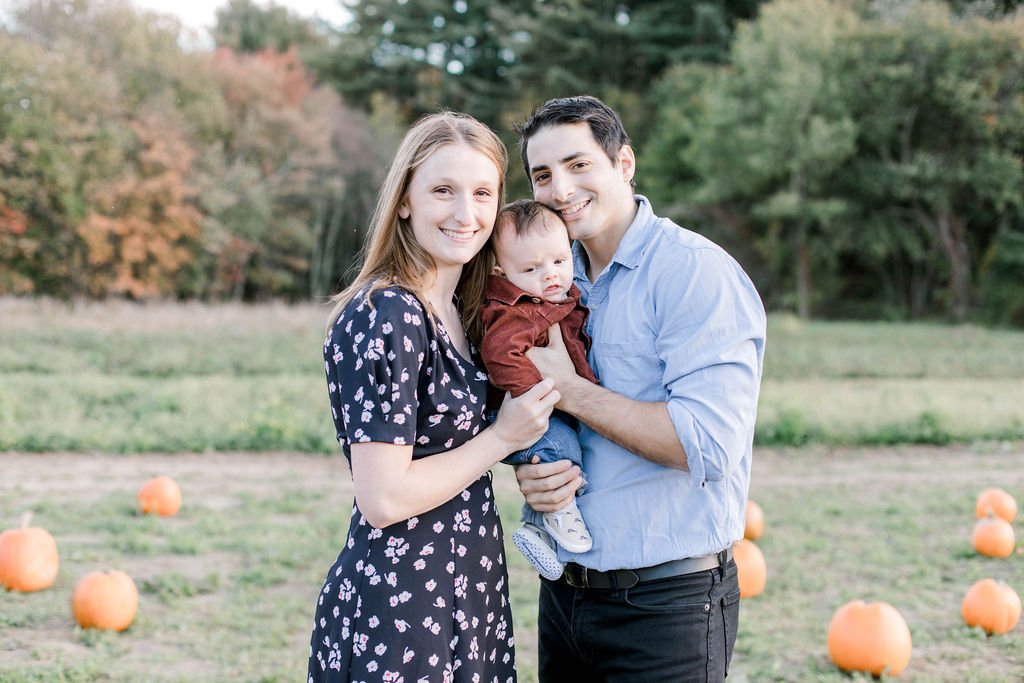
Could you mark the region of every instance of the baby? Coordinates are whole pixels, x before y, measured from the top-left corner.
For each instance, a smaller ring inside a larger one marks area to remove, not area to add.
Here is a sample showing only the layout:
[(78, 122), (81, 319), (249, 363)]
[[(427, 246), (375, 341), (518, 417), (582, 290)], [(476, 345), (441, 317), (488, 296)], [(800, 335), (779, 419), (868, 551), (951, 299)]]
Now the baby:
[[(588, 310), (579, 301), (580, 291), (574, 286), (571, 247), (566, 227), (559, 216), (545, 205), (529, 200), (519, 200), (504, 207), (498, 215), (491, 241), (497, 264), (489, 278), (485, 302), (481, 312), (485, 327), (482, 355), (492, 384), (515, 397), (527, 391), (544, 378), (526, 356), (526, 351), (536, 345), (548, 345), (548, 328), (557, 323), (577, 374), (596, 383), (597, 379), (585, 359), (589, 342), (584, 330)], [(543, 530), (529, 522), (513, 534), (513, 542), (542, 576), (554, 581), (562, 575), (563, 567), (548, 536), (569, 552), (582, 553), (592, 549), (592, 539), (574, 500), (562, 510), (543, 514)], [(512, 454), (503, 461), (513, 465), (529, 462), (537, 455), (541, 463), (564, 459), (582, 465), (575, 418), (556, 410), (550, 418), (547, 432), (530, 448)]]

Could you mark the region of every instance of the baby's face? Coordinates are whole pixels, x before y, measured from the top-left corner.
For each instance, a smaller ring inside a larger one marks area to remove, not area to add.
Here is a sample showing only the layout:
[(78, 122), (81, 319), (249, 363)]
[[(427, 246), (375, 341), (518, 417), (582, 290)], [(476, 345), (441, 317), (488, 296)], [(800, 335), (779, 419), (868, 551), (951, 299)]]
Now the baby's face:
[(554, 302), (563, 300), (572, 284), (573, 269), (570, 243), (565, 225), (555, 217), (542, 213), (524, 236), (516, 236), (512, 228), (502, 230), (495, 243), (497, 262), (505, 277), (519, 288), (533, 295)]

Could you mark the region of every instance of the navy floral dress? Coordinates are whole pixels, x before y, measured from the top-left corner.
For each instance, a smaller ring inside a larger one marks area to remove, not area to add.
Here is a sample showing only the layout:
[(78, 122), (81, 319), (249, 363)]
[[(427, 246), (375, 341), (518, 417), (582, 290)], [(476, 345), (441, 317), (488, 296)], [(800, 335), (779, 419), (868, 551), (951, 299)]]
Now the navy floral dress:
[[(318, 600), (311, 640), (308, 683), (382, 681), (397, 683), (443, 682), (504, 683), (515, 681), (514, 645), (502, 532), (488, 472), (451, 500), (426, 513), (380, 530), (370, 526), (354, 503), (347, 541), (327, 576)], [(416, 296), (393, 286), (371, 295), (372, 307), (359, 295), (346, 307), (326, 337), (324, 352), (329, 395), (339, 443), (350, 461), (350, 443), (379, 442), (413, 446), (414, 460), (459, 447), (483, 429), (487, 378), (475, 349), (472, 361), (462, 358), (439, 323), (434, 328)]]

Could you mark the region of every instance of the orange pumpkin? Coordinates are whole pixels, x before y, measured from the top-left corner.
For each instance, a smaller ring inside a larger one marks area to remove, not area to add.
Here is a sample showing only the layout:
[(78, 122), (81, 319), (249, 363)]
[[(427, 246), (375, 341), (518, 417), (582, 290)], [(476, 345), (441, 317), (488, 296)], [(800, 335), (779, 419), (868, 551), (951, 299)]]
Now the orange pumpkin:
[(987, 488), (980, 494), (976, 502), (976, 518), (982, 518), (992, 514), (1010, 523), (1014, 521), (1018, 510), (1016, 501), (1010, 494), (1000, 488)]
[(835, 612), (829, 625), (827, 639), (829, 653), (832, 660), (838, 667), (847, 671), (869, 672), (876, 677), (884, 674), (899, 675), (910, 661), (912, 649), (911, 635), (905, 620), (895, 608), (884, 602), (866, 603), (858, 599), (845, 604)]
[(1020, 619), (1021, 613), (1021, 600), (1015, 591), (1004, 583), (989, 578), (978, 581), (968, 591), (962, 604), (962, 617), (969, 626), (979, 626), (990, 634), (1003, 634), (1013, 629)]
[(739, 586), (741, 598), (755, 597), (765, 589), (767, 572), (765, 559), (759, 548), (752, 542), (746, 539), (741, 539), (733, 545), (734, 559), (737, 565)]
[(759, 539), (763, 535), (764, 527), (764, 514), (762, 508), (755, 502), (749, 499), (746, 508), (744, 537), (752, 541)]
[(20, 528), (5, 530), (0, 536), (0, 585), (9, 590), (26, 592), (37, 591), (49, 587), (54, 583), (59, 571), (59, 556), (57, 546), (51, 534), (42, 528), (30, 527), (31, 513), (25, 513), (22, 518)]
[(143, 514), (154, 513), (161, 516), (170, 516), (176, 514), (180, 508), (182, 497), (180, 489), (174, 480), (166, 476), (158, 476), (145, 482), (139, 490), (137, 498), (140, 510)]
[(999, 558), (1006, 558), (1013, 552), (1015, 544), (1015, 535), (1012, 527), (1005, 519), (990, 515), (977, 521), (973, 531), (973, 544), (976, 551), (982, 555)]
[(138, 605), (138, 593), (133, 580), (122, 571), (92, 571), (80, 579), (74, 590), (72, 598), (72, 612), (76, 621), (83, 629), (92, 628), (119, 631), (125, 630), (134, 620)]

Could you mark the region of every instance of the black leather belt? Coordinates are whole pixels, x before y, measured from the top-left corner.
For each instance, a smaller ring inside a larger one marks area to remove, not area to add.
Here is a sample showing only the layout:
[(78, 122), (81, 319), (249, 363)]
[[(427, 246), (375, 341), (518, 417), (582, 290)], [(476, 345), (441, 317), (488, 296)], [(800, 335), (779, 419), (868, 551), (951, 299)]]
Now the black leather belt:
[(684, 575), (717, 568), (725, 565), (733, 558), (733, 551), (731, 546), (721, 552), (705, 556), (672, 561), (644, 568), (601, 571), (590, 569), (573, 562), (566, 563), (563, 578), (566, 583), (574, 588), (616, 590), (627, 589), (644, 582)]

